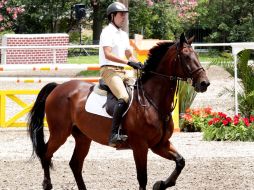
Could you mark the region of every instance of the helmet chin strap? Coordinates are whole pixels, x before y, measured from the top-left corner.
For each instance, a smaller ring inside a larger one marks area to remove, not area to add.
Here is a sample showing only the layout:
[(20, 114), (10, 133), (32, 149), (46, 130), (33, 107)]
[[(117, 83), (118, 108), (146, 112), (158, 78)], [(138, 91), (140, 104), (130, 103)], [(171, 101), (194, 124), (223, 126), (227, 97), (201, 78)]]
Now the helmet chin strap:
[(115, 24), (114, 18), (114, 14), (111, 14), (111, 23), (118, 29), (120, 29), (120, 27)]

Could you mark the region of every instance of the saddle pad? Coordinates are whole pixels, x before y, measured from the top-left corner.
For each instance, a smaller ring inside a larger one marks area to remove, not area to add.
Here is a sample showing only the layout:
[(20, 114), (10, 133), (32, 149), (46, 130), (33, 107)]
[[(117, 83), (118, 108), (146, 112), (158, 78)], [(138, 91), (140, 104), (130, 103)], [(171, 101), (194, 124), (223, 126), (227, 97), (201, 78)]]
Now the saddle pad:
[[(93, 92), (89, 95), (89, 96), (87, 100), (85, 105), (85, 109), (87, 112), (102, 116), (109, 118), (112, 118), (106, 111), (105, 107), (103, 107), (106, 102), (107, 98), (107, 96), (105, 96), (99, 95)], [(125, 115), (129, 109), (131, 104), (132, 104), (133, 98), (133, 90), (131, 90), (131, 99), (127, 109), (123, 115)]]

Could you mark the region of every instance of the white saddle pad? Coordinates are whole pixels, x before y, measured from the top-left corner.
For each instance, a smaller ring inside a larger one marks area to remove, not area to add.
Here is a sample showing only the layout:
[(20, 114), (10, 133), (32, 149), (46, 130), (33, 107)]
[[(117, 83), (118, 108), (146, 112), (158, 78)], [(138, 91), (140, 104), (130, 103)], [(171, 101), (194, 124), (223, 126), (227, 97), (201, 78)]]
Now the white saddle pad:
[(85, 109), (87, 112), (102, 116), (110, 118), (112, 118), (113, 117), (109, 115), (106, 111), (105, 106), (103, 109), (103, 105), (106, 103), (107, 97), (108, 96), (105, 96), (99, 95), (93, 92), (92, 92), (88, 98), (87, 103), (86, 101)]
[[(98, 94), (94, 92), (92, 92), (88, 98), (87, 103), (86, 101), (85, 109), (87, 112), (102, 116), (109, 118), (112, 118), (106, 111), (105, 107), (103, 107), (106, 102), (107, 98), (107, 96), (103, 96)], [(133, 99), (133, 89), (132, 92), (130, 103), (128, 108), (124, 114), (124, 116), (127, 112), (129, 108), (132, 103)]]

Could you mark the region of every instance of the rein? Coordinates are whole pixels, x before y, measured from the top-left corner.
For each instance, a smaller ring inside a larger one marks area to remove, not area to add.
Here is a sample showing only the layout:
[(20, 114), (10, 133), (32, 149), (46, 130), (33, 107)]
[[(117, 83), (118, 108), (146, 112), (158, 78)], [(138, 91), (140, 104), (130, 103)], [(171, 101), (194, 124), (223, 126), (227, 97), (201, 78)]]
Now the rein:
[[(137, 80), (137, 91), (139, 104), (143, 107), (148, 107), (148, 106), (152, 105), (159, 114), (163, 120), (165, 127), (166, 125), (166, 124), (169, 120), (169, 119), (172, 114), (172, 113), (176, 106), (177, 101), (177, 97), (173, 107), (170, 111), (165, 114), (161, 113), (161, 110), (160, 112), (159, 108), (148, 93), (144, 91), (143, 86), (140, 80)], [(150, 104), (150, 105), (146, 105), (144, 102), (144, 105), (141, 101), (140, 93), (139, 89), (141, 89), (142, 95)], [(179, 83), (177, 81), (177, 90), (176, 95), (178, 92), (178, 87)], [(140, 83), (141, 85), (138, 84)]]

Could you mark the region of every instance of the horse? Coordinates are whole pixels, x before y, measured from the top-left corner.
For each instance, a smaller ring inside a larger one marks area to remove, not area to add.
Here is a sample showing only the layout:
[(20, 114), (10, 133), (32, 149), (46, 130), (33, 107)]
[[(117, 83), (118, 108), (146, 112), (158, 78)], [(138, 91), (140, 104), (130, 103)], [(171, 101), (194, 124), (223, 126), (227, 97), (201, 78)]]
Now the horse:
[[(149, 50), (148, 58), (142, 71), (136, 82), (132, 103), (128, 111), (122, 121), (122, 127), (128, 138), (121, 148), (132, 149), (136, 168), (137, 179), (139, 184), (139, 190), (145, 190), (147, 185), (147, 157), (149, 148), (154, 153), (162, 157), (175, 162), (175, 168), (169, 177), (165, 181), (161, 180), (154, 183), (153, 190), (163, 190), (175, 185), (177, 179), (185, 165), (185, 161), (182, 155), (178, 153), (170, 140), (174, 130), (174, 124), (172, 118), (172, 114), (175, 104), (174, 95), (178, 88), (178, 84), (179, 80), (187, 81), (192, 80), (192, 84), (196, 92), (205, 92), (210, 83), (204, 69), (199, 62), (198, 56), (192, 47), (193, 37), (188, 39), (182, 34), (179, 40), (172, 42), (161, 42)], [(83, 163), (89, 151), (91, 140), (107, 146), (111, 129), (111, 119), (87, 112), (84, 108), (86, 102), (94, 84), (76, 80), (72, 80), (61, 84), (57, 84), (53, 82), (47, 84), (42, 88), (37, 97), (33, 107), (29, 113), (28, 130), (32, 143), (33, 149), (33, 154), (39, 158), (44, 172), (44, 179), (42, 185), (44, 190), (48, 190), (53, 188), (50, 176), (51, 160), (54, 154), (66, 141), (71, 134), (75, 140), (75, 146), (73, 154), (69, 164), (72, 171), (79, 190), (87, 190), (82, 175), (82, 171)], [(43, 126), (45, 114), (48, 123), (49, 137), (45, 143)]]

